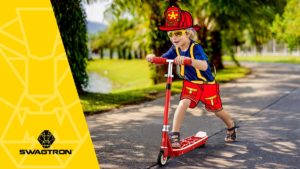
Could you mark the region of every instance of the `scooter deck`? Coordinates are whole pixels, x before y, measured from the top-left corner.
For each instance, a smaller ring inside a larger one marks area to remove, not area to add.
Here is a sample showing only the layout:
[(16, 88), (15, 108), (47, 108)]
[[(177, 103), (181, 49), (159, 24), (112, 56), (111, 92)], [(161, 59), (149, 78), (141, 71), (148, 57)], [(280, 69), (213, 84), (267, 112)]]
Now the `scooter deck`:
[(173, 156), (179, 156), (192, 150), (205, 144), (208, 139), (208, 136), (201, 137), (197, 137), (193, 135), (193, 136), (188, 137), (180, 141), (181, 147), (179, 148), (173, 148)]

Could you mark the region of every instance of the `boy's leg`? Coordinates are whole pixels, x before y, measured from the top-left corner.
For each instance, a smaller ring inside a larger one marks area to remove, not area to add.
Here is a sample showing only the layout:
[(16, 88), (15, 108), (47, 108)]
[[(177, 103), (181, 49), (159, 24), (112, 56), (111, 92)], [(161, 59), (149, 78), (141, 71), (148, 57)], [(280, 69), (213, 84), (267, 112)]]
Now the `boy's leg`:
[(222, 110), (221, 111), (215, 112), (216, 116), (223, 120), (224, 124), (225, 123), (227, 127), (227, 136), (225, 138), (225, 142), (232, 142), (236, 141), (236, 127), (234, 122), (229, 114), (229, 113), (226, 112)]
[(172, 132), (179, 132), (180, 130), (181, 125), (184, 118), (185, 113), (191, 102), (191, 100), (187, 99), (183, 99), (181, 100), (180, 100), (179, 104), (176, 110), (174, 115), (173, 122)]
[(201, 102), (205, 104), (205, 108), (209, 111), (214, 112), (217, 117), (218, 117), (226, 124), (227, 128), (227, 135), (225, 139), (226, 142), (231, 142), (236, 140), (236, 128), (235, 124), (230, 115), (230, 114), (222, 110), (222, 102), (219, 93), (219, 86), (216, 82), (216, 84), (207, 85), (203, 85), (203, 93), (201, 98)]
[(215, 115), (218, 117), (226, 124), (227, 128), (230, 128), (234, 127), (234, 122), (231, 117), (229, 113), (228, 113), (223, 110), (220, 111), (216, 112), (215, 111)]

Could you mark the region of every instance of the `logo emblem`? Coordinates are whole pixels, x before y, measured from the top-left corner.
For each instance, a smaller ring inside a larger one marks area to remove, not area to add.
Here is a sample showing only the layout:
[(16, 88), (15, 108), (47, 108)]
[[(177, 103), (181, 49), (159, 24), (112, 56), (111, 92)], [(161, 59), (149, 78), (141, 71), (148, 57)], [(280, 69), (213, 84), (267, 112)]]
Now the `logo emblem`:
[(55, 138), (49, 130), (45, 130), (39, 135), (38, 140), (40, 144), (41, 144), (43, 148), (48, 148), (52, 145), (55, 140)]
[(171, 19), (176, 20), (178, 17), (178, 12), (174, 11), (176, 12), (172, 11), (168, 13), (169, 20), (173, 20)]
[[(37, 139), (44, 149), (20, 149), (19, 151), (20, 155), (34, 155), (39, 154), (46, 155), (57, 154), (59, 155), (72, 154), (73, 149), (48, 149), (52, 145), (55, 140), (55, 138), (52, 133), (48, 130), (44, 130), (39, 136), (38, 139)], [(45, 149), (46, 147), (47, 149)]]

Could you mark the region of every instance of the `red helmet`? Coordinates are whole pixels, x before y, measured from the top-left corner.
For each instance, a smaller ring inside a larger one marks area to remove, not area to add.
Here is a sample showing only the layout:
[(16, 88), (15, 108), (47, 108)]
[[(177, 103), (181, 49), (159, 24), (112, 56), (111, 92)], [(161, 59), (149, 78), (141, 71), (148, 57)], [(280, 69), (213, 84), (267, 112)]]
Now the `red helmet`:
[(160, 30), (165, 31), (170, 31), (183, 29), (192, 28), (194, 28), (197, 32), (200, 28), (201, 27), (197, 25), (193, 25), (193, 19), (190, 13), (186, 11), (180, 9), (179, 7), (172, 6), (168, 8), (167, 8), (164, 13), (165, 17), (165, 25), (159, 27)]

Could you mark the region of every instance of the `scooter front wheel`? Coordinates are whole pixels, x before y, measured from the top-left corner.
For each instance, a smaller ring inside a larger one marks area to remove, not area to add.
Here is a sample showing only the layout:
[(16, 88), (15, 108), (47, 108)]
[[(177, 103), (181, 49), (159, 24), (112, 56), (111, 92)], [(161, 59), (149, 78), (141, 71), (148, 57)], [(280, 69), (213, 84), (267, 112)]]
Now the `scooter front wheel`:
[(167, 162), (169, 159), (169, 157), (164, 157), (164, 152), (162, 151), (160, 151), (159, 155), (158, 153), (158, 157), (157, 161), (160, 166), (164, 166)]

